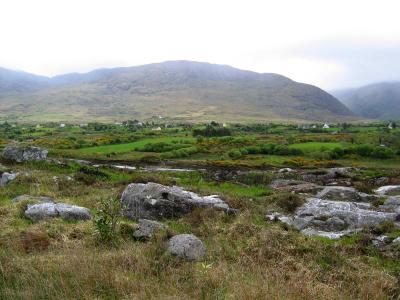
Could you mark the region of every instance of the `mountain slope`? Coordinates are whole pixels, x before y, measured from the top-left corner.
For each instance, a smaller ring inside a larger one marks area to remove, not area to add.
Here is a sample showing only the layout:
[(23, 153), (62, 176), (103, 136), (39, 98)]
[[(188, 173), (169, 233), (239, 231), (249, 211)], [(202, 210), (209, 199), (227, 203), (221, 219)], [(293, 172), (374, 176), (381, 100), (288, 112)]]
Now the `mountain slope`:
[(357, 88), (331, 92), (348, 107), (357, 114), (363, 117), (386, 120), (391, 120), (400, 119), (400, 82), (383, 82), (369, 85)]
[(48, 87), (50, 83), (50, 79), (46, 77), (36, 75), (20, 71), (9, 70), (4, 68), (0, 68), (0, 96), (3, 95), (13, 93), (27, 92), (39, 90)]
[(147, 118), (156, 115), (185, 120), (258, 121), (293, 120), (306, 121), (331, 121), (341, 119), (354, 119), (354, 115), (341, 103), (331, 95), (314, 86), (295, 82), (281, 75), (267, 73), (263, 74), (236, 69), (228, 66), (186, 61), (171, 61), (162, 63), (152, 64), (135, 67), (96, 70), (85, 74), (68, 74), (51, 78), (47, 87), (30, 93), (25, 92), (10, 96), (0, 96), (0, 106), (2, 115), (17, 117), (26, 114), (25, 120), (53, 119), (58, 120), (118, 120), (132, 118)]

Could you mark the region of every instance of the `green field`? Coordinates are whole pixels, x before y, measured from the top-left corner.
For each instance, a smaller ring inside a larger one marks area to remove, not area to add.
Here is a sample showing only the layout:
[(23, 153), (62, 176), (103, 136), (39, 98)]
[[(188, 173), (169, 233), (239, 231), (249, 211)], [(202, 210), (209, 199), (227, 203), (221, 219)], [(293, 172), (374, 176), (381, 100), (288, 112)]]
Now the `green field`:
[(82, 154), (87, 155), (94, 154), (106, 154), (113, 153), (121, 154), (133, 151), (138, 148), (145, 146), (147, 144), (152, 144), (162, 142), (169, 142), (180, 141), (191, 142), (195, 139), (191, 137), (172, 136), (174, 137), (165, 137), (147, 138), (139, 140), (135, 142), (120, 144), (109, 145), (93, 147), (89, 147), (71, 151), (71, 154), (75, 154), (79, 155)]
[(306, 143), (298, 143), (292, 144), (288, 147), (300, 149), (305, 152), (311, 152), (320, 151), (321, 149), (326, 150), (331, 150), (338, 147), (343, 147), (345, 143), (333, 142), (308, 142)]

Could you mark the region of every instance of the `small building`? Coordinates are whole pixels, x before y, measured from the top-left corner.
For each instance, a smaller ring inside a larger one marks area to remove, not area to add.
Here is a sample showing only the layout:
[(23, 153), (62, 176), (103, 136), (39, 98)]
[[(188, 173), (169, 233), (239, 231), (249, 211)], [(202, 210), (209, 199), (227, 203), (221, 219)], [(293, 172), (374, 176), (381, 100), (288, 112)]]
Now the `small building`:
[(391, 121), (388, 125), (388, 129), (393, 129), (393, 127), (394, 127), (392, 122)]
[(61, 128), (65, 128), (66, 126), (66, 124), (62, 123), (58, 126)]
[(331, 127), (326, 123), (325, 123), (322, 128), (324, 129), (328, 129)]
[(88, 124), (87, 123), (83, 123), (79, 125), (79, 127), (84, 128), (84, 127), (88, 127)]
[(161, 131), (162, 130), (161, 127), (156, 127), (152, 128), (152, 131)]

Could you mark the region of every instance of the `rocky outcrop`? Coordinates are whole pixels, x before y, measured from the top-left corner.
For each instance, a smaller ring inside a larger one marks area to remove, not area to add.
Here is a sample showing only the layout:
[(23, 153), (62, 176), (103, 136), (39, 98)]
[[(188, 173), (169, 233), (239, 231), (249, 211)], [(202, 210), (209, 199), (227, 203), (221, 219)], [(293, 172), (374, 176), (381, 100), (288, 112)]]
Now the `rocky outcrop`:
[(139, 239), (149, 239), (158, 231), (166, 228), (166, 226), (162, 223), (156, 221), (144, 219), (140, 219), (139, 222), (139, 226), (137, 230), (133, 233), (134, 238)]
[(33, 160), (45, 160), (47, 157), (48, 151), (44, 149), (38, 147), (22, 145), (10, 145), (5, 148), (3, 152), (3, 156), (5, 159), (17, 162), (23, 162)]
[(25, 216), (35, 222), (45, 219), (50, 218), (54, 218), (59, 217), (65, 220), (70, 221), (87, 220), (91, 218), (91, 215), (89, 209), (83, 207), (62, 203), (54, 203), (46, 202), (37, 204), (29, 205), (28, 206), (25, 212)]
[(18, 176), (18, 173), (12, 173), (4, 172), (1, 176), (0, 182), (0, 186), (3, 186), (7, 184), (13, 180)]
[(211, 207), (229, 212), (233, 212), (225, 202), (215, 195), (202, 197), (192, 192), (186, 191), (179, 187), (175, 186), (170, 187), (155, 183), (134, 183), (129, 185), (124, 191), (121, 198), (121, 202), (124, 208), (124, 216), (128, 218), (136, 220), (144, 218), (144, 219), (157, 220), (171, 218), (178, 218), (190, 212), (196, 208)]
[(377, 211), (370, 203), (350, 202), (326, 200), (317, 198), (308, 198), (305, 204), (298, 208), (293, 216), (285, 216), (277, 214), (273, 215), (268, 215), (267, 218), (271, 220), (278, 220), (292, 226), (308, 235), (314, 235), (325, 236), (331, 238), (337, 238), (342, 236), (362, 229), (368, 227), (372, 227), (377, 225), (384, 221), (391, 221), (396, 222), (400, 221), (399, 213), (391, 212)]
[(169, 240), (168, 245), (168, 251), (172, 254), (180, 257), (190, 261), (199, 261), (203, 259), (206, 253), (206, 249), (202, 241), (192, 234), (181, 234), (173, 237)]
[(400, 195), (400, 185), (386, 185), (388, 186), (383, 186), (375, 190), (375, 192), (379, 195), (383, 196), (384, 195)]
[(347, 178), (352, 170), (355, 170), (352, 168), (348, 167), (344, 167), (342, 168), (333, 168), (325, 170), (321, 171), (323, 172), (304, 174), (302, 177), (302, 179), (308, 182), (312, 182), (326, 184), (331, 183), (338, 179), (343, 178)]

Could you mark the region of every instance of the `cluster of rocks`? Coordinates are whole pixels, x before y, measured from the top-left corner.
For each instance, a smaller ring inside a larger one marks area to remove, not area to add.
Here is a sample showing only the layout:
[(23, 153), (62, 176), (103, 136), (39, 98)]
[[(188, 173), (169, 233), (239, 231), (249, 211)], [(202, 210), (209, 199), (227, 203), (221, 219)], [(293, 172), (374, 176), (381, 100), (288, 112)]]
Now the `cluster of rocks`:
[[(231, 207), (216, 195), (205, 196), (203, 197), (197, 194), (183, 189), (177, 186), (172, 187), (150, 182), (146, 184), (140, 183), (129, 184), (122, 194), (121, 198), (121, 202), (124, 208), (124, 216), (131, 219), (140, 221), (137, 229), (134, 233), (135, 239), (145, 240), (151, 238), (157, 231), (166, 229), (166, 226), (155, 220), (160, 220), (181, 217), (197, 208), (212, 208), (230, 213), (235, 212)], [(181, 234), (172, 237), (168, 242), (168, 251), (172, 254), (183, 258), (187, 260), (200, 260), (205, 256), (206, 248), (201, 240), (192, 234)]]
[[(320, 174), (303, 175), (301, 180), (279, 179), (272, 182), (271, 187), (277, 190), (303, 194), (307, 196), (305, 203), (302, 206), (298, 207), (293, 215), (285, 215), (278, 213), (271, 213), (266, 216), (268, 220), (274, 221), (278, 220), (299, 230), (305, 235), (326, 237), (334, 239), (359, 231), (365, 228), (371, 228), (380, 224), (385, 221), (392, 222), (396, 225), (400, 225), (400, 186), (384, 186), (377, 189), (374, 194), (370, 194), (359, 192), (355, 188), (347, 186), (323, 186), (318, 183), (327, 182), (335, 184), (338, 178), (346, 178), (350, 168), (334, 168)], [(380, 201), (385, 201), (380, 205), (376, 205)]]
[(64, 220), (71, 221), (87, 220), (91, 219), (91, 215), (90, 210), (84, 207), (77, 206), (64, 203), (57, 203), (54, 199), (50, 197), (40, 196), (21, 195), (13, 199), (13, 203), (18, 203), (24, 201), (34, 204), (28, 204), (26, 209), (24, 213), (25, 217), (35, 222), (40, 221), (44, 219), (55, 218), (60, 218)]
[[(167, 251), (172, 254), (187, 260), (192, 261), (199, 261), (203, 259), (206, 253), (206, 248), (201, 240), (192, 234), (180, 234), (174, 236), (170, 238), (167, 244)], [(157, 221), (144, 219), (140, 219), (138, 227), (133, 235), (135, 239), (142, 240), (147, 240), (153, 237), (157, 232), (167, 229), (167, 226), (162, 223)]]

